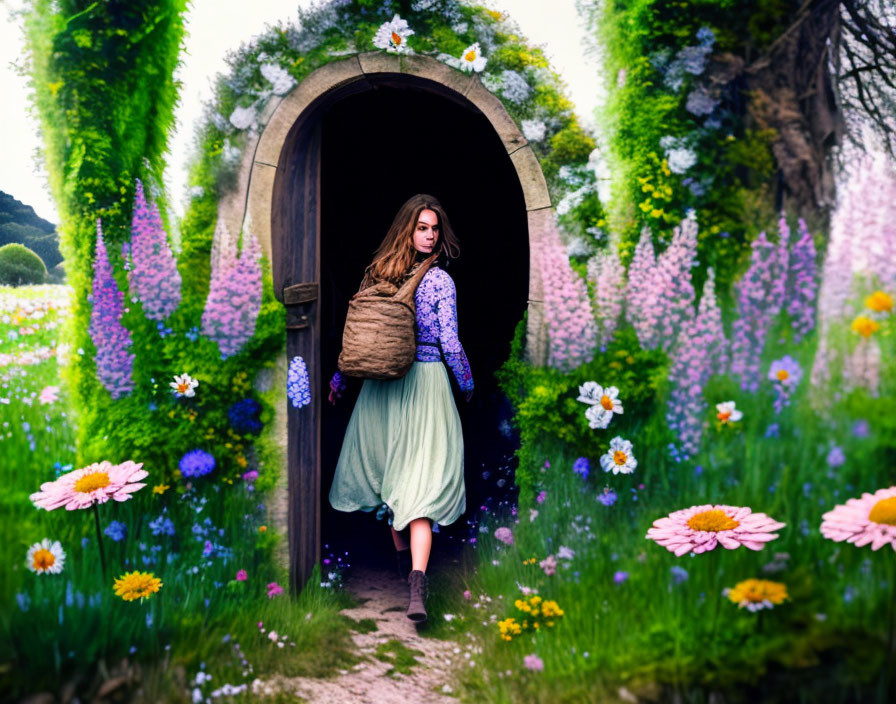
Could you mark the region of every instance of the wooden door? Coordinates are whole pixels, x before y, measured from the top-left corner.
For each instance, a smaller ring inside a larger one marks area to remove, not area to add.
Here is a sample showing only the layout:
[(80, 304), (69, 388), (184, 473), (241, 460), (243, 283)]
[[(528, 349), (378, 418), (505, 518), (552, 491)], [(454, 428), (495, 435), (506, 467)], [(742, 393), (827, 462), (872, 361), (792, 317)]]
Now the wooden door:
[(290, 564), (290, 583), (296, 593), (303, 587), (320, 558), (321, 532), (320, 509), (321, 477), (320, 455), (322, 386), (320, 363), (320, 326), (319, 322), (320, 268), (320, 122), (303, 129), (297, 123), (283, 150), (275, 179), (278, 183), (273, 191), (279, 196), (272, 205), (272, 242), (274, 287), (282, 292), (281, 299), (286, 308), (286, 348), (288, 361), (300, 356), (305, 362), (310, 380), (311, 404), (299, 408), (287, 403), (288, 515), (288, 533)]

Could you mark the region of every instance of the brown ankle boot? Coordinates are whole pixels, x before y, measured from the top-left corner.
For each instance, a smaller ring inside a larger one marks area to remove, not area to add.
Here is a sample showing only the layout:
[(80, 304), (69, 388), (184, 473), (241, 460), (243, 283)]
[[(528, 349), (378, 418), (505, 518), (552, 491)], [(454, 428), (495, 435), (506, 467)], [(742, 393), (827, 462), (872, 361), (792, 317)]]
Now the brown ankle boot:
[(428, 580), (427, 576), (423, 571), (417, 570), (412, 570), (408, 578), (410, 590), (410, 600), (408, 609), (406, 614), (409, 619), (417, 623), (424, 622), (427, 618), (427, 613), (425, 607), (425, 601), (428, 595)]

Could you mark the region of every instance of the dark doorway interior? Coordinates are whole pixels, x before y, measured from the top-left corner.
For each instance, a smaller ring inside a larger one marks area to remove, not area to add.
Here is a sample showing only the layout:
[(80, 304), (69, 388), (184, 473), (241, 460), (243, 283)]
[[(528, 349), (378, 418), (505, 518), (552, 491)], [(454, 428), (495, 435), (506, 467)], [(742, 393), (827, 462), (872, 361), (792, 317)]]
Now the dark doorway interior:
[(363, 272), (401, 204), (416, 192), (430, 193), (440, 200), (461, 243), (461, 256), (447, 267), (457, 287), (459, 335), (471, 364), (476, 389), (469, 405), (462, 397), (449, 370), (464, 433), (467, 512), (452, 525), (441, 527), (434, 537), (430, 563), (435, 570), (445, 554), (454, 554), (471, 534), (470, 520), (480, 508), (506, 496), (512, 484), (513, 454), (518, 442), (509, 428), (510, 407), (492, 375), (508, 356), (515, 325), (521, 320), (527, 304), (529, 267), (528, 231), (524, 199), (512, 161), (483, 114), (416, 86), (381, 86), (349, 96), (334, 105), (322, 118), (321, 179), (321, 292), (320, 307), (323, 398), (321, 440), (321, 525), (324, 559), (334, 554), (354, 564), (393, 566), (394, 549), (386, 519), (377, 520), (374, 513), (336, 511), (329, 506), (328, 496), (346, 427), (363, 381), (356, 379), (334, 409), (326, 400), (326, 385), (336, 368), (348, 300), (357, 291)]

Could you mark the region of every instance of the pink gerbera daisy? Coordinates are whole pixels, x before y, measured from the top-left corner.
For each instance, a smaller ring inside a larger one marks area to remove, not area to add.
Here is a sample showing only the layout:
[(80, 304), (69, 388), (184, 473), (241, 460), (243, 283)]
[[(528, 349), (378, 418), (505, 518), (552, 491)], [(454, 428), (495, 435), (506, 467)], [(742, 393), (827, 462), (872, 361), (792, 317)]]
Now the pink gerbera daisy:
[(117, 501), (124, 501), (130, 499), (133, 492), (147, 485), (138, 481), (148, 476), (148, 472), (142, 469), (142, 463), (136, 463), (130, 460), (117, 465), (105, 460), (65, 474), (54, 481), (42, 483), (40, 491), (30, 495), (30, 499), (37, 507), (51, 510), (64, 506), (68, 510), (88, 508), (95, 503), (104, 503), (111, 498)]
[(896, 551), (896, 486), (884, 489), (880, 489), (873, 494), (865, 492), (861, 498), (849, 498), (845, 505), (839, 505), (824, 514), (820, 530), (824, 537), (839, 542), (845, 540), (858, 546), (871, 545), (872, 550), (876, 550), (888, 544)]
[(753, 550), (761, 550), (765, 543), (780, 536), (771, 532), (786, 526), (762, 513), (753, 513), (750, 508), (724, 505), (700, 505), (673, 512), (667, 517), (656, 520), (645, 536), (679, 556), (691, 552), (699, 554), (713, 549), (719, 544), (728, 549), (734, 549), (742, 545)]

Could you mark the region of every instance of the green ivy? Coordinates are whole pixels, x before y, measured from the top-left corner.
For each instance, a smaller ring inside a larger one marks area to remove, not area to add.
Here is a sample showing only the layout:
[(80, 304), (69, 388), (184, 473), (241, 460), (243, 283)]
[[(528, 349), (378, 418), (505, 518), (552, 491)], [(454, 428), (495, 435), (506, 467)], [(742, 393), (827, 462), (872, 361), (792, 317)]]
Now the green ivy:
[[(726, 96), (718, 127), (708, 128), (685, 108), (688, 93), (699, 81), (687, 73), (680, 91), (669, 89), (654, 61), (664, 52), (670, 57), (683, 47), (697, 45), (696, 34), (702, 27), (711, 29), (716, 39), (711, 54), (731, 53), (749, 62), (783, 31), (794, 11), (794, 4), (783, 0), (612, 0), (588, 6), (597, 28), (597, 37), (606, 54), (603, 66), (609, 93), (600, 117), (610, 133), (608, 155), (613, 178), (610, 219), (613, 231), (620, 233), (622, 260), (628, 263), (643, 226), (650, 226), (655, 236), (677, 224), (691, 207), (697, 211), (700, 227), (698, 250), (701, 281), (707, 266), (715, 267), (720, 290), (726, 290), (746, 260), (750, 243), (759, 230), (774, 225), (772, 177), (776, 168), (771, 148), (776, 132), (753, 127), (745, 122), (747, 96), (736, 90)], [(684, 174), (669, 173), (659, 141), (666, 135), (674, 137), (690, 136), (699, 161)], [(649, 182), (670, 189), (659, 208), (642, 187)], [(707, 178), (703, 193), (693, 193), (686, 183), (687, 178)]]

